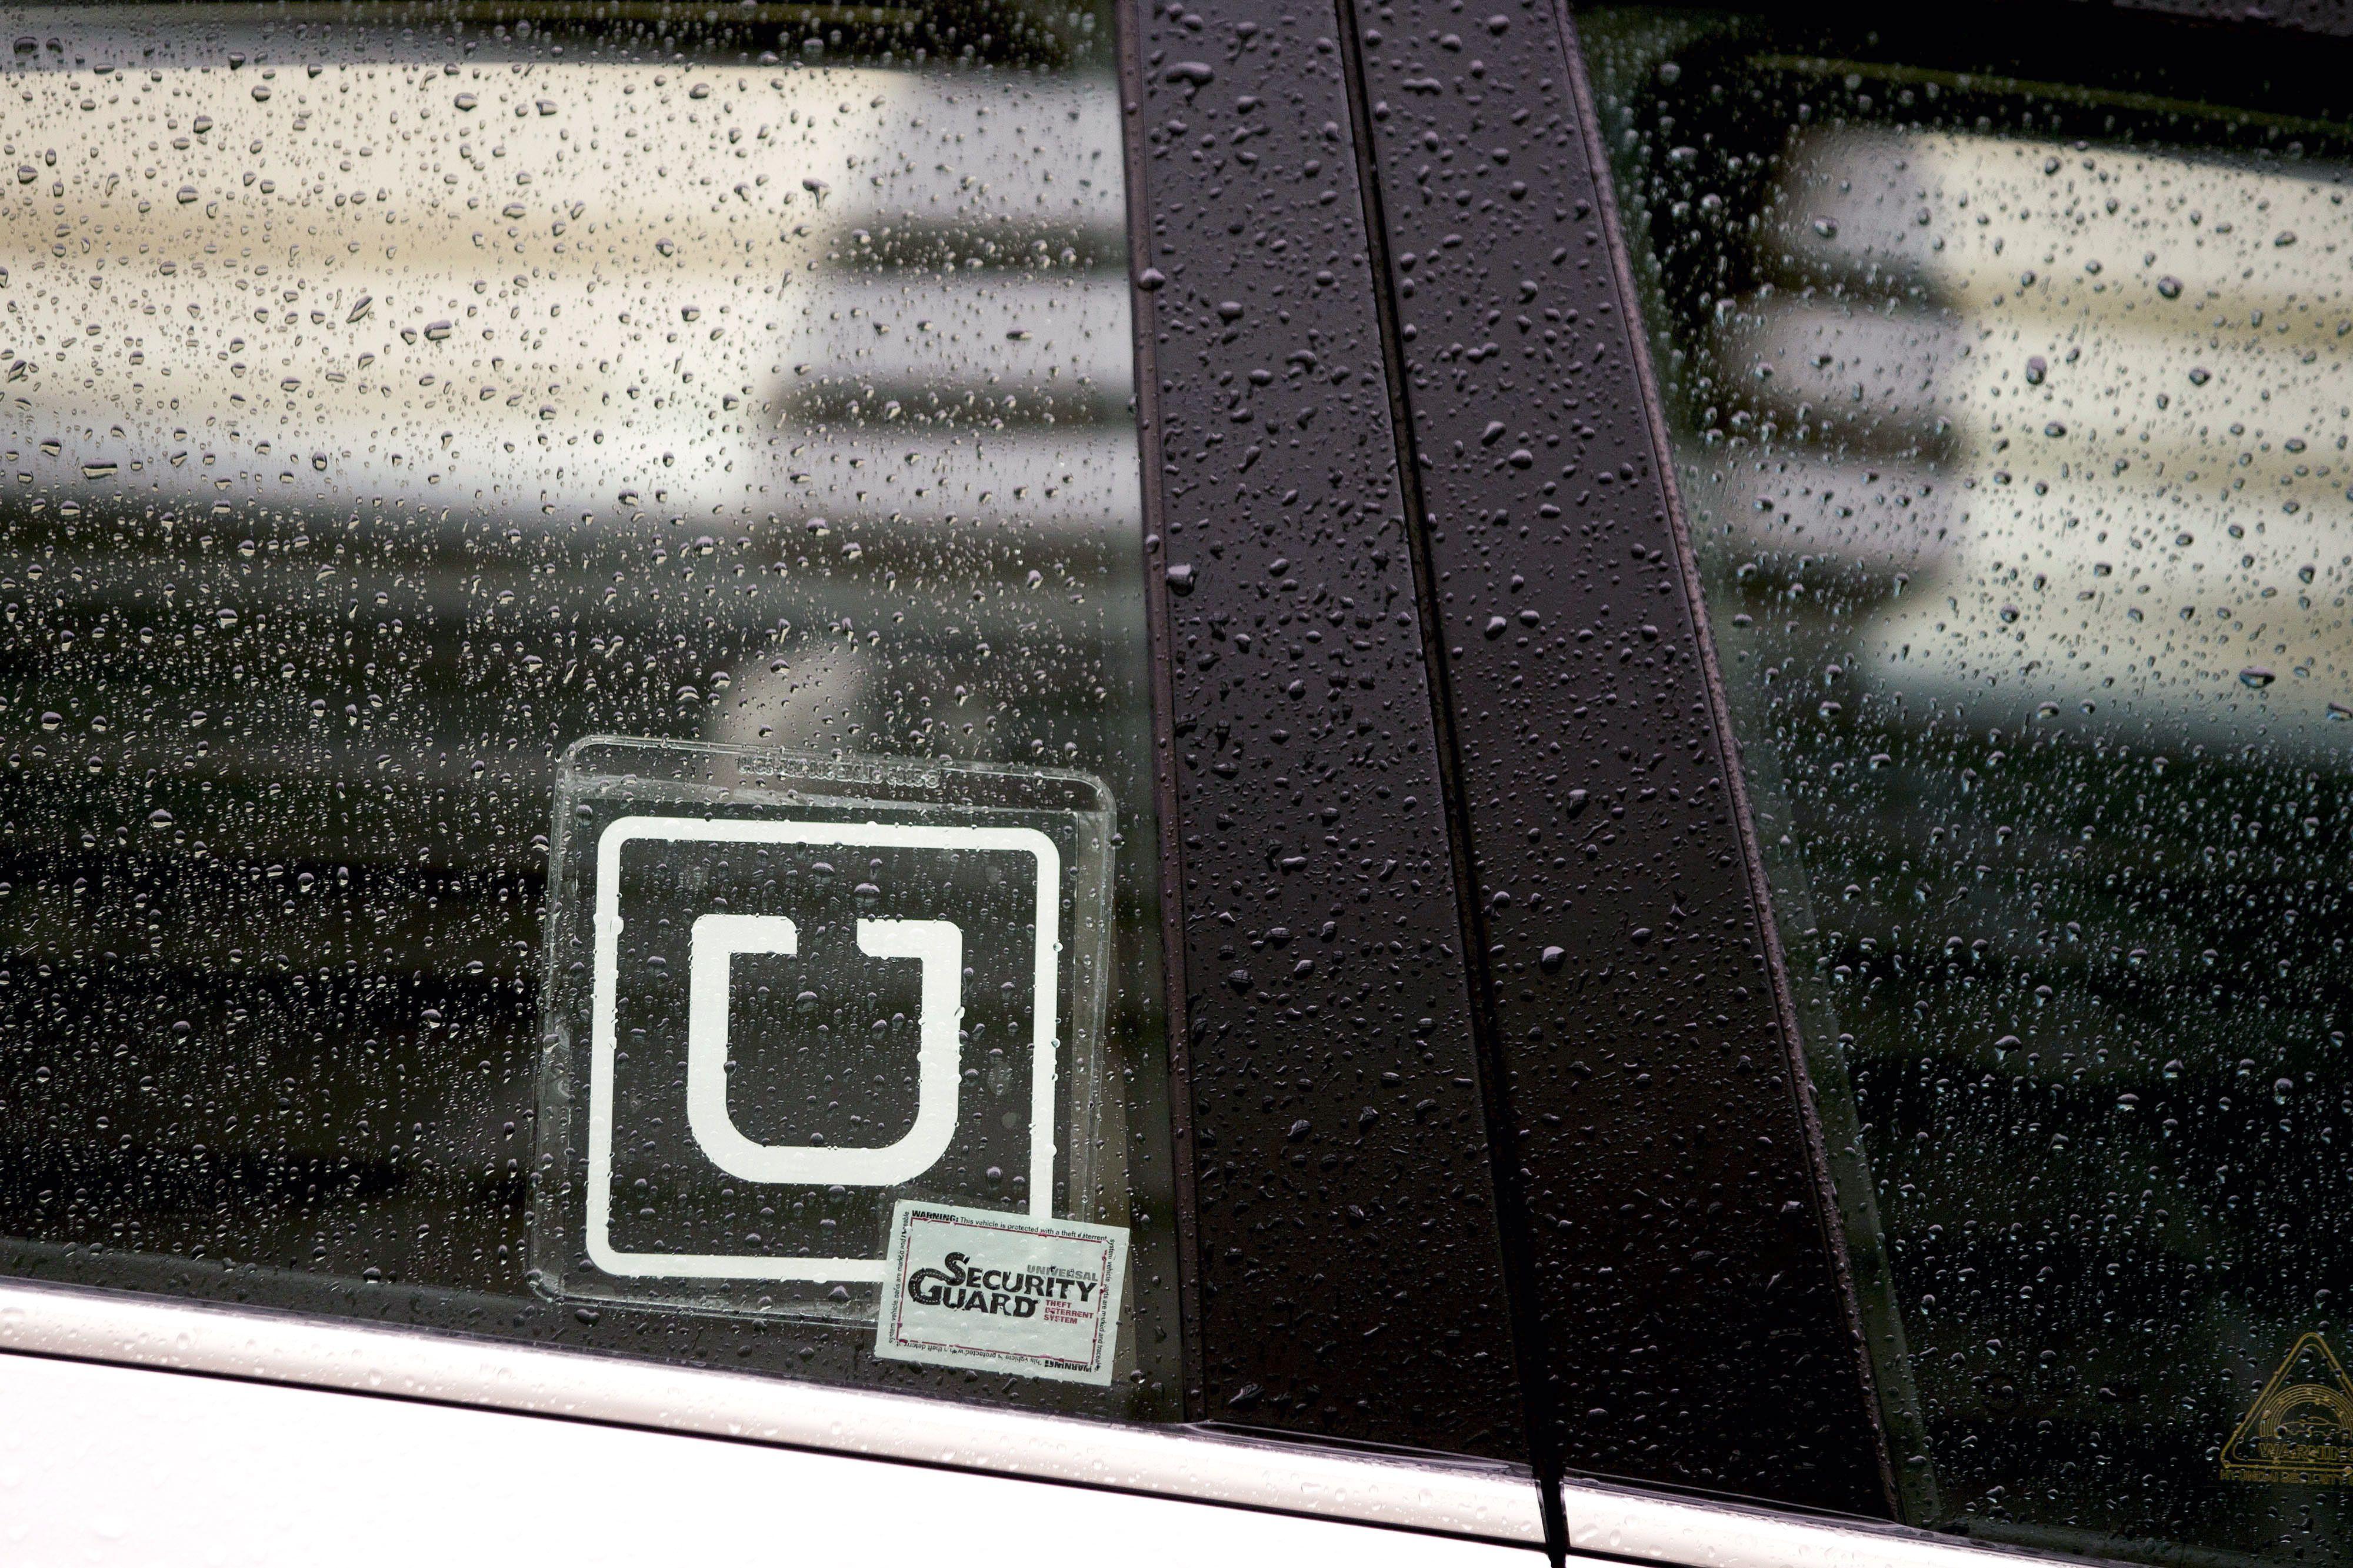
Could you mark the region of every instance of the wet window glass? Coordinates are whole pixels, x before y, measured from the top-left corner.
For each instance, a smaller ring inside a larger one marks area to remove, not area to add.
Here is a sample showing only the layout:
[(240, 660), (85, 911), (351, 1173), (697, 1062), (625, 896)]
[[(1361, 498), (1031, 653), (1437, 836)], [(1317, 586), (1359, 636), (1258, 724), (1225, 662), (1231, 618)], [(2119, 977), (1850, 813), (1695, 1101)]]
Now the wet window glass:
[[(873, 1359), (885, 1177), (907, 1198), (1031, 1212), (1129, 1237), (1124, 1316), (1102, 1378), (988, 1378), (998, 1396), (1144, 1417), (1175, 1410), (1174, 1279), (1147, 671), (1123, 172), (1109, 13), (1091, 4), (945, 0), (900, 7), (738, 6), (675, 20), (659, 7), (506, 6), (56, 8), (15, 16), (0, 126), (0, 1226), (11, 1271), (923, 1387), (979, 1386), (978, 1372)], [(624, 946), (613, 1237), (640, 1252), (841, 1253), (856, 1265), (796, 1293), (575, 1289), (578, 1234), (533, 1237), (533, 1184), (564, 1196), (567, 1079), (551, 1068), (589, 959), (550, 945), (552, 859), (597, 823), (661, 810), (716, 821), (712, 832), (630, 828), (649, 858), (615, 862), (675, 949)], [(691, 1143), (638, 1132), (687, 1115), (645, 1037), (671, 1015), (625, 993), (687, 969), (738, 995), (733, 1062), (723, 1005)], [(657, 1206), (685, 1162), (730, 1140), (723, 1205), (675, 1226)], [(899, 868), (960, 832), (965, 858), (943, 874), (965, 928), (909, 892)], [(934, 1112), (988, 1116), (951, 1178), (908, 1174), (963, 1136)], [(1073, 995), (1071, 1040), (997, 994)], [(745, 1033), (820, 1044), (788, 1064), (745, 1065)], [(857, 977), (838, 998), (804, 978), (819, 951)], [(812, 890), (797, 925), (757, 901), (784, 883)], [(990, 942), (1036, 912), (1035, 951)], [(1033, 1068), (1031, 1047), (1093, 1053)]]
[(2346, 859), (2353, 845), (2352, 289), (2347, 269), (2353, 148), (2325, 46), (2086, 14), (2031, 30), (1964, 16), (1835, 36), (1701, 13), (1602, 11), (1581, 20), (1664, 392), (1677, 480), (1698, 558), (1831, 1153), (1906, 1510), (1914, 1522), (2001, 1541), (2157, 1562), (2315, 1562), (2343, 1555), (2353, 1447), (2346, 1297), (2353, 1283), (2353, 1084)]

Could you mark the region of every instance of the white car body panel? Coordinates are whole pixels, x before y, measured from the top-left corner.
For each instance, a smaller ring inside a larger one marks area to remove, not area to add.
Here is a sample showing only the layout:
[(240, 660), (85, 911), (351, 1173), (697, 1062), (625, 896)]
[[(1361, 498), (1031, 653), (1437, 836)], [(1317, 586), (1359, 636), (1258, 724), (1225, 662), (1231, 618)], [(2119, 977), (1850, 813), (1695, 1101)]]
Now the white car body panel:
[(1332, 1521), (788, 1448), (388, 1398), (13, 1354), (0, 1355), (0, 1558), (16, 1568), (163, 1564), (233, 1568), (316, 1568), (324, 1562), (509, 1563), (527, 1559), (574, 1568), (714, 1560), (839, 1564), (987, 1561), (1148, 1565), (1346, 1563), (1445, 1568), (1527, 1568), (1525, 1549)]

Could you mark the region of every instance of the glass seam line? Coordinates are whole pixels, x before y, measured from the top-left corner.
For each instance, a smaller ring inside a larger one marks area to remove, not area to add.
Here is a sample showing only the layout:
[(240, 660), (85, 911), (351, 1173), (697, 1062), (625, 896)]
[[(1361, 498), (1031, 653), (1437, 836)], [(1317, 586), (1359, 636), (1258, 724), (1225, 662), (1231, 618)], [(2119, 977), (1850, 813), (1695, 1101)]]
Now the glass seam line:
[(1509, 1314), (1526, 1442), (1539, 1483), (1546, 1550), (1556, 1564), (1565, 1560), (1568, 1543), (1556, 1489), (1564, 1474), (1556, 1444), (1534, 1258), (1528, 1242), (1530, 1220), (1493, 1007), (1486, 929), (1478, 905), (1476, 870), (1433, 563), (1429, 553), (1427, 512), (1405, 372), (1404, 352), (1360, 36), (1353, 0), (1335, 0), (1377, 313), (1381, 333), (1384, 379), (1396, 445), (1405, 539), (1412, 569), (1461, 934), (1469, 982), (1471, 1016), (1505, 1277), (1511, 1299)]
[(1240, 1507), (1531, 1547), (1542, 1541), (1534, 1479), (1516, 1466), (1383, 1458), (1193, 1431), (1152, 1429), (548, 1348), (20, 1281), (0, 1281), (0, 1351), (606, 1424)]

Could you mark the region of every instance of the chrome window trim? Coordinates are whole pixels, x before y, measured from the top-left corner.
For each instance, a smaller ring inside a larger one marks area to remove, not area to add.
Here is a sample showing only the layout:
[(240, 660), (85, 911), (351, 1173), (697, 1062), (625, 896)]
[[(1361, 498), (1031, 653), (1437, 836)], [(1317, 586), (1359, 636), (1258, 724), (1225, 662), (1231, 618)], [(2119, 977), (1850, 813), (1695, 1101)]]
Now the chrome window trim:
[(1425, 1462), (1187, 1429), (1134, 1427), (590, 1353), (60, 1286), (0, 1281), (0, 1350), (604, 1423), (1218, 1503), (1541, 1548), (1543, 1540), (1536, 1485), (1526, 1473), (1501, 1464)]
[(1950, 1538), (1885, 1522), (1782, 1514), (1767, 1509), (1648, 1492), (1572, 1479), (1560, 1487), (1571, 1559), (1588, 1552), (1607, 1559), (1677, 1564), (1679, 1568), (2021, 1568), (2034, 1563), (2105, 1562)]

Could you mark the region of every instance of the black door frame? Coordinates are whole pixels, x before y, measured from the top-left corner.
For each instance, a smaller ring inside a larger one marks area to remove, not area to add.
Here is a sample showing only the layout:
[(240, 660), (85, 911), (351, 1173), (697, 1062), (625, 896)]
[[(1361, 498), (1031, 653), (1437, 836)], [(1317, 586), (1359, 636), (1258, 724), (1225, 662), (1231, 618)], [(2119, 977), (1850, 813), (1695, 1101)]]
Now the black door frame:
[(1418, 529), (1430, 561), (1453, 721), (1455, 786), (1472, 871), (1480, 979), (1493, 1022), (1490, 1047), (1514, 1117), (1542, 1330), (1540, 1444), (1567, 1468), (1884, 1516), (1894, 1510), (1893, 1477), (1712, 648), (1572, 21), (1545, 0), (1528, 0), (1472, 18), (1432, 0), (1354, 0), (1401, 350), (1395, 368), (1417, 449)]
[(1441, 754), (1385, 363), (1379, 288), (1359, 186), (1347, 65), (1335, 17), (1242, 0), (1154, 1), (1122, 9), (1122, 46), (1151, 614), (1164, 680), (1157, 733), (1172, 1041), (1181, 1079), (1174, 1148), (1188, 1184), (1179, 1218), (1192, 1266), (1188, 1408), (1195, 1418), (1291, 1436), (1528, 1459), (1504, 1253)]

